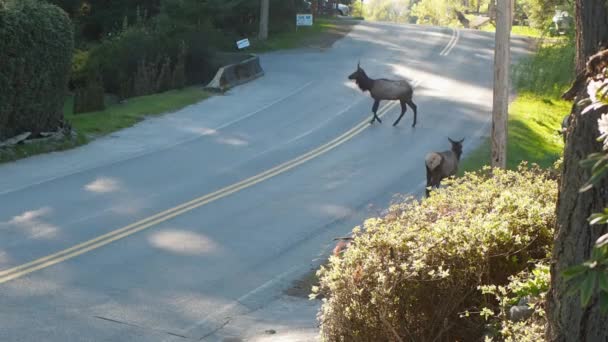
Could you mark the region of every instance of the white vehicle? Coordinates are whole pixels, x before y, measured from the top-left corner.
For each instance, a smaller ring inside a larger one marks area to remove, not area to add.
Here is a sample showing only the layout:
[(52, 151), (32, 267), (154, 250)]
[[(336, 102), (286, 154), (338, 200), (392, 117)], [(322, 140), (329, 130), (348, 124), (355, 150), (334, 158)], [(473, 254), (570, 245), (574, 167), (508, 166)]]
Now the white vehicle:
[(350, 8), (346, 5), (339, 3), (337, 5), (337, 10), (339, 14), (339, 15), (344, 16), (348, 16), (350, 13)]
[[(337, 2), (336, 6), (336, 10), (338, 14), (342, 16), (346, 16), (350, 15), (350, 8), (346, 5)], [(325, 9), (330, 9), (330, 3), (326, 0), (320, 0), (319, 3), (320, 8), (321, 12), (325, 12), (324, 8)], [(306, 10), (310, 10), (311, 8), (311, 1), (309, 0), (305, 0), (304, 2), (304, 6)]]

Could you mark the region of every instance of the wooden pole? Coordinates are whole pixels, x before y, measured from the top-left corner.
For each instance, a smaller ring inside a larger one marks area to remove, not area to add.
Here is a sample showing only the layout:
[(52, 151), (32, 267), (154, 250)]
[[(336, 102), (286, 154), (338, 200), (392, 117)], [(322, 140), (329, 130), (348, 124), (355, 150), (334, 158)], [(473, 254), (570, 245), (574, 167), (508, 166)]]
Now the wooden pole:
[(494, 61), (494, 84), (493, 101), (492, 124), (492, 160), (491, 164), (493, 167), (506, 168), (507, 151), (507, 129), (509, 97), (509, 77), (510, 51), (511, 9), (511, 0), (497, 0), (496, 13), (495, 56)]
[(260, 40), (266, 40), (268, 37), (268, 31), (269, 9), (269, 0), (261, 0), (260, 17), (260, 26), (258, 38)]

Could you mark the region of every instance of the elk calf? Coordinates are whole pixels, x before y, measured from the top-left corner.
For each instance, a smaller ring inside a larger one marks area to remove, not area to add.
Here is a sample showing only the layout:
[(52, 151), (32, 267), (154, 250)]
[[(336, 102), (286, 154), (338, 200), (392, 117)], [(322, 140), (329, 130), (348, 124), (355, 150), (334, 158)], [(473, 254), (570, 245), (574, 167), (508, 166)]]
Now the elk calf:
[(334, 241), (338, 241), (338, 242), (334, 248), (332, 254), (337, 257), (340, 257), (344, 252), (351, 244), (353, 239), (352, 237), (340, 237), (338, 238), (334, 238)]
[(441, 180), (448, 177), (455, 175), (457, 171), (460, 158), (462, 154), (462, 145), (464, 138), (459, 141), (455, 141), (449, 138), (448, 139), (452, 146), (450, 151), (436, 152), (428, 153), (425, 158), (425, 162), (427, 179), (427, 184), (426, 195), (428, 198), (431, 187), (439, 187)]

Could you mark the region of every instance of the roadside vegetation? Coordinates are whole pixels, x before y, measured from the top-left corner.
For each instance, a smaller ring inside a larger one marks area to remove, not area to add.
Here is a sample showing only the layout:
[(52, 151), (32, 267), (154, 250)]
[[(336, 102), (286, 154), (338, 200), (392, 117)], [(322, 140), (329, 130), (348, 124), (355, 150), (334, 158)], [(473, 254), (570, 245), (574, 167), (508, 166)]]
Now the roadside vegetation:
[[(259, 6), (258, 1), (240, 0), (228, 2), (216, 0), (212, 1), (184, 0), (120, 1), (48, 0), (53, 6), (39, 0), (0, 0), (0, 18), (21, 28), (25, 35), (33, 26), (40, 29), (40, 39), (59, 42), (58, 35), (71, 38), (49, 48), (40, 42), (41, 51), (22, 49), (17, 46), (1, 45), (3, 51), (19, 51), (33, 58), (28, 62), (44, 70), (49, 65), (58, 67), (50, 80), (37, 78), (53, 86), (46, 90), (25, 79), (30, 76), (13, 72), (11, 63), (0, 74), (0, 83), (4, 80), (17, 84), (31, 85), (31, 95), (26, 88), (16, 88), (2, 94), (2, 104), (16, 104), (2, 109), (0, 116), (0, 142), (27, 132), (31, 133), (27, 141), (14, 146), (0, 147), (0, 163), (51, 151), (63, 150), (84, 144), (94, 138), (133, 125), (146, 116), (172, 112), (211, 96), (201, 88), (212, 78), (219, 67), (234, 59), (238, 51), (236, 41), (245, 37), (250, 38), (251, 47), (242, 52), (262, 52), (311, 45), (328, 45), (349, 31), (350, 25), (337, 25), (329, 19), (315, 18), (313, 27), (302, 27), (296, 30), (294, 18), (296, 12), (301, 12), (305, 2), (299, 0), (288, 2), (273, 0), (268, 41), (257, 41)], [(6, 32), (0, 31), (0, 39), (5, 45), (14, 34), (8, 25)], [(39, 109), (32, 110), (34, 102), (25, 99), (47, 99)], [(11, 118), (22, 111), (29, 115), (23, 123)], [(55, 15), (52, 21), (26, 20), (46, 15)], [(46, 132), (57, 132), (53, 139), (41, 139)], [(38, 58), (46, 53), (63, 59)], [(52, 114), (52, 118), (40, 120), (39, 116)], [(53, 23), (50, 28), (39, 22)], [(34, 93), (42, 89), (47, 93)], [(45, 124), (39, 127), (35, 123)]]
[(66, 118), (77, 132), (84, 135), (89, 139), (104, 135), (121, 129), (129, 127), (147, 117), (175, 111), (201, 101), (211, 95), (199, 87), (189, 87), (179, 90), (172, 90), (163, 93), (132, 98), (123, 103), (119, 103), (108, 100), (106, 108), (100, 111), (77, 114), (73, 114), (72, 97), (67, 99), (64, 113)]
[[(486, 316), (493, 316), (492, 310), (499, 311), (500, 304), (490, 295), (485, 294), (479, 286), (506, 285), (511, 277), (522, 272), (533, 272), (537, 264), (546, 259), (550, 252), (555, 222), (556, 181), (552, 179), (549, 172), (536, 168), (523, 167), (515, 171), (485, 170), (446, 182), (446, 187), (436, 192), (428, 199), (420, 201), (410, 198), (392, 206), (386, 216), (366, 220), (363, 227), (353, 229), (354, 240), (349, 248), (339, 257), (331, 256), (329, 265), (319, 270), (320, 286), (312, 290), (325, 296), (320, 318), (322, 339), (326, 341), (392, 341), (399, 340), (426, 341), (440, 340), (453, 341), (483, 341), (482, 335), (499, 337), (500, 326), (487, 326)], [(522, 289), (516, 296), (540, 295), (533, 289)]]
[[(439, 26), (463, 27), (480, 29), (486, 31), (495, 31), (495, 10), (493, 1), (485, 0), (464, 1), (458, 0), (370, 0), (363, 3), (363, 9), (358, 2), (353, 3), (354, 9), (353, 13), (362, 13), (367, 20), (384, 21), (401, 23), (424, 24)], [(552, 17), (556, 9), (568, 11), (573, 16), (573, 7), (571, 2), (560, 0), (523, 0), (516, 2), (512, 34), (537, 38), (549, 36), (556, 36), (567, 31), (560, 32), (552, 21)], [(568, 22), (571, 31), (572, 22)]]
[[(608, 337), (605, 320), (608, 309), (608, 237), (605, 228), (608, 221), (608, 200), (601, 189), (608, 186), (608, 92), (605, 87), (608, 79), (608, 52), (579, 57), (575, 47), (580, 41), (593, 42), (598, 36), (580, 34), (542, 41), (537, 52), (514, 66), (512, 84), (517, 94), (510, 107), (508, 129), (508, 169), (489, 169), (490, 146), (489, 141), (462, 161), (460, 174), (422, 200), (407, 198), (397, 201), (380, 217), (370, 218), (360, 227), (353, 228), (352, 239), (346, 248), (341, 247), (317, 273), (319, 284), (313, 287), (312, 297), (324, 297), (319, 317), (322, 341), (411, 340), (480, 340), (491, 341), (598, 340)], [(578, 88), (578, 99), (589, 97), (576, 107), (561, 97), (574, 81), (576, 60), (582, 58), (583, 64), (591, 57), (586, 81), (594, 86)], [(539, 26), (517, 32), (543, 39), (545, 35)], [(559, 135), (563, 119), (567, 114), (577, 115), (567, 127), (566, 137)], [(608, 8), (603, 11), (595, 26), (599, 31), (608, 15)], [(538, 12), (529, 16), (541, 20)], [(570, 148), (564, 152), (564, 139)]]
[[(489, 165), (490, 146), (486, 143), (462, 162), (459, 178), (443, 182), (443, 187), (424, 200), (404, 199), (389, 208), (388, 214), (367, 220), (364, 225), (353, 230), (354, 241), (341, 255), (332, 257), (318, 272), (319, 284), (313, 288), (314, 296), (321, 295), (325, 298), (320, 314), (322, 340), (332, 341), (341, 338), (354, 341), (385, 340), (481, 340), (485, 337), (508, 341), (538, 341), (544, 339), (547, 320), (544, 306), (550, 282), (549, 263), (556, 220), (557, 180), (560, 171), (553, 166), (563, 153), (563, 139), (557, 133), (564, 115), (569, 113), (571, 104), (559, 98), (572, 80), (574, 51), (572, 41), (556, 44), (544, 44), (535, 55), (521, 61), (513, 71), (513, 83), (519, 95), (510, 107), (508, 160), (509, 171), (491, 170), (483, 165)], [(539, 164), (533, 167), (522, 165), (522, 161)]]
[[(509, 168), (513, 169), (517, 167), (521, 161), (526, 161), (539, 164), (543, 167), (549, 167), (559, 159), (563, 150), (563, 137), (556, 132), (561, 129), (562, 119), (569, 113), (573, 104), (561, 99), (561, 95), (568, 87), (573, 78), (574, 70), (572, 63), (574, 56), (574, 44), (572, 40), (567, 40), (562, 42), (542, 44), (536, 54), (524, 59), (514, 66), (512, 81), (516, 96), (510, 106), (509, 110), (508, 133), (508, 153), (507, 164)], [(462, 162), (460, 169), (461, 176), (464, 172), (477, 170), (484, 165), (489, 164), (490, 158), (491, 143), (488, 138), (479, 148), (471, 152)]]

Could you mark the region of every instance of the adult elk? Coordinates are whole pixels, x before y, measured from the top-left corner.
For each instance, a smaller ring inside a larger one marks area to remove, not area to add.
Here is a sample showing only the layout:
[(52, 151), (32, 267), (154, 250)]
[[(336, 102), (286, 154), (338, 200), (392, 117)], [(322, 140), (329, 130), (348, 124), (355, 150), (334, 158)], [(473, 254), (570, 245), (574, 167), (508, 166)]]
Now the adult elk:
[(347, 77), (351, 80), (355, 80), (359, 88), (364, 92), (369, 90), (371, 97), (375, 100), (372, 108), (373, 116), (369, 124), (373, 124), (376, 119), (381, 124), (381, 120), (377, 115), (377, 111), (381, 100), (399, 100), (401, 105), (401, 113), (397, 120), (394, 122), (393, 126), (397, 125), (403, 116), (407, 109), (406, 104), (410, 106), (414, 113), (414, 117), (412, 127), (415, 127), (417, 118), (417, 107), (412, 100), (413, 94), (413, 88), (407, 81), (403, 80), (373, 79), (368, 76), (358, 63), (356, 72)]

